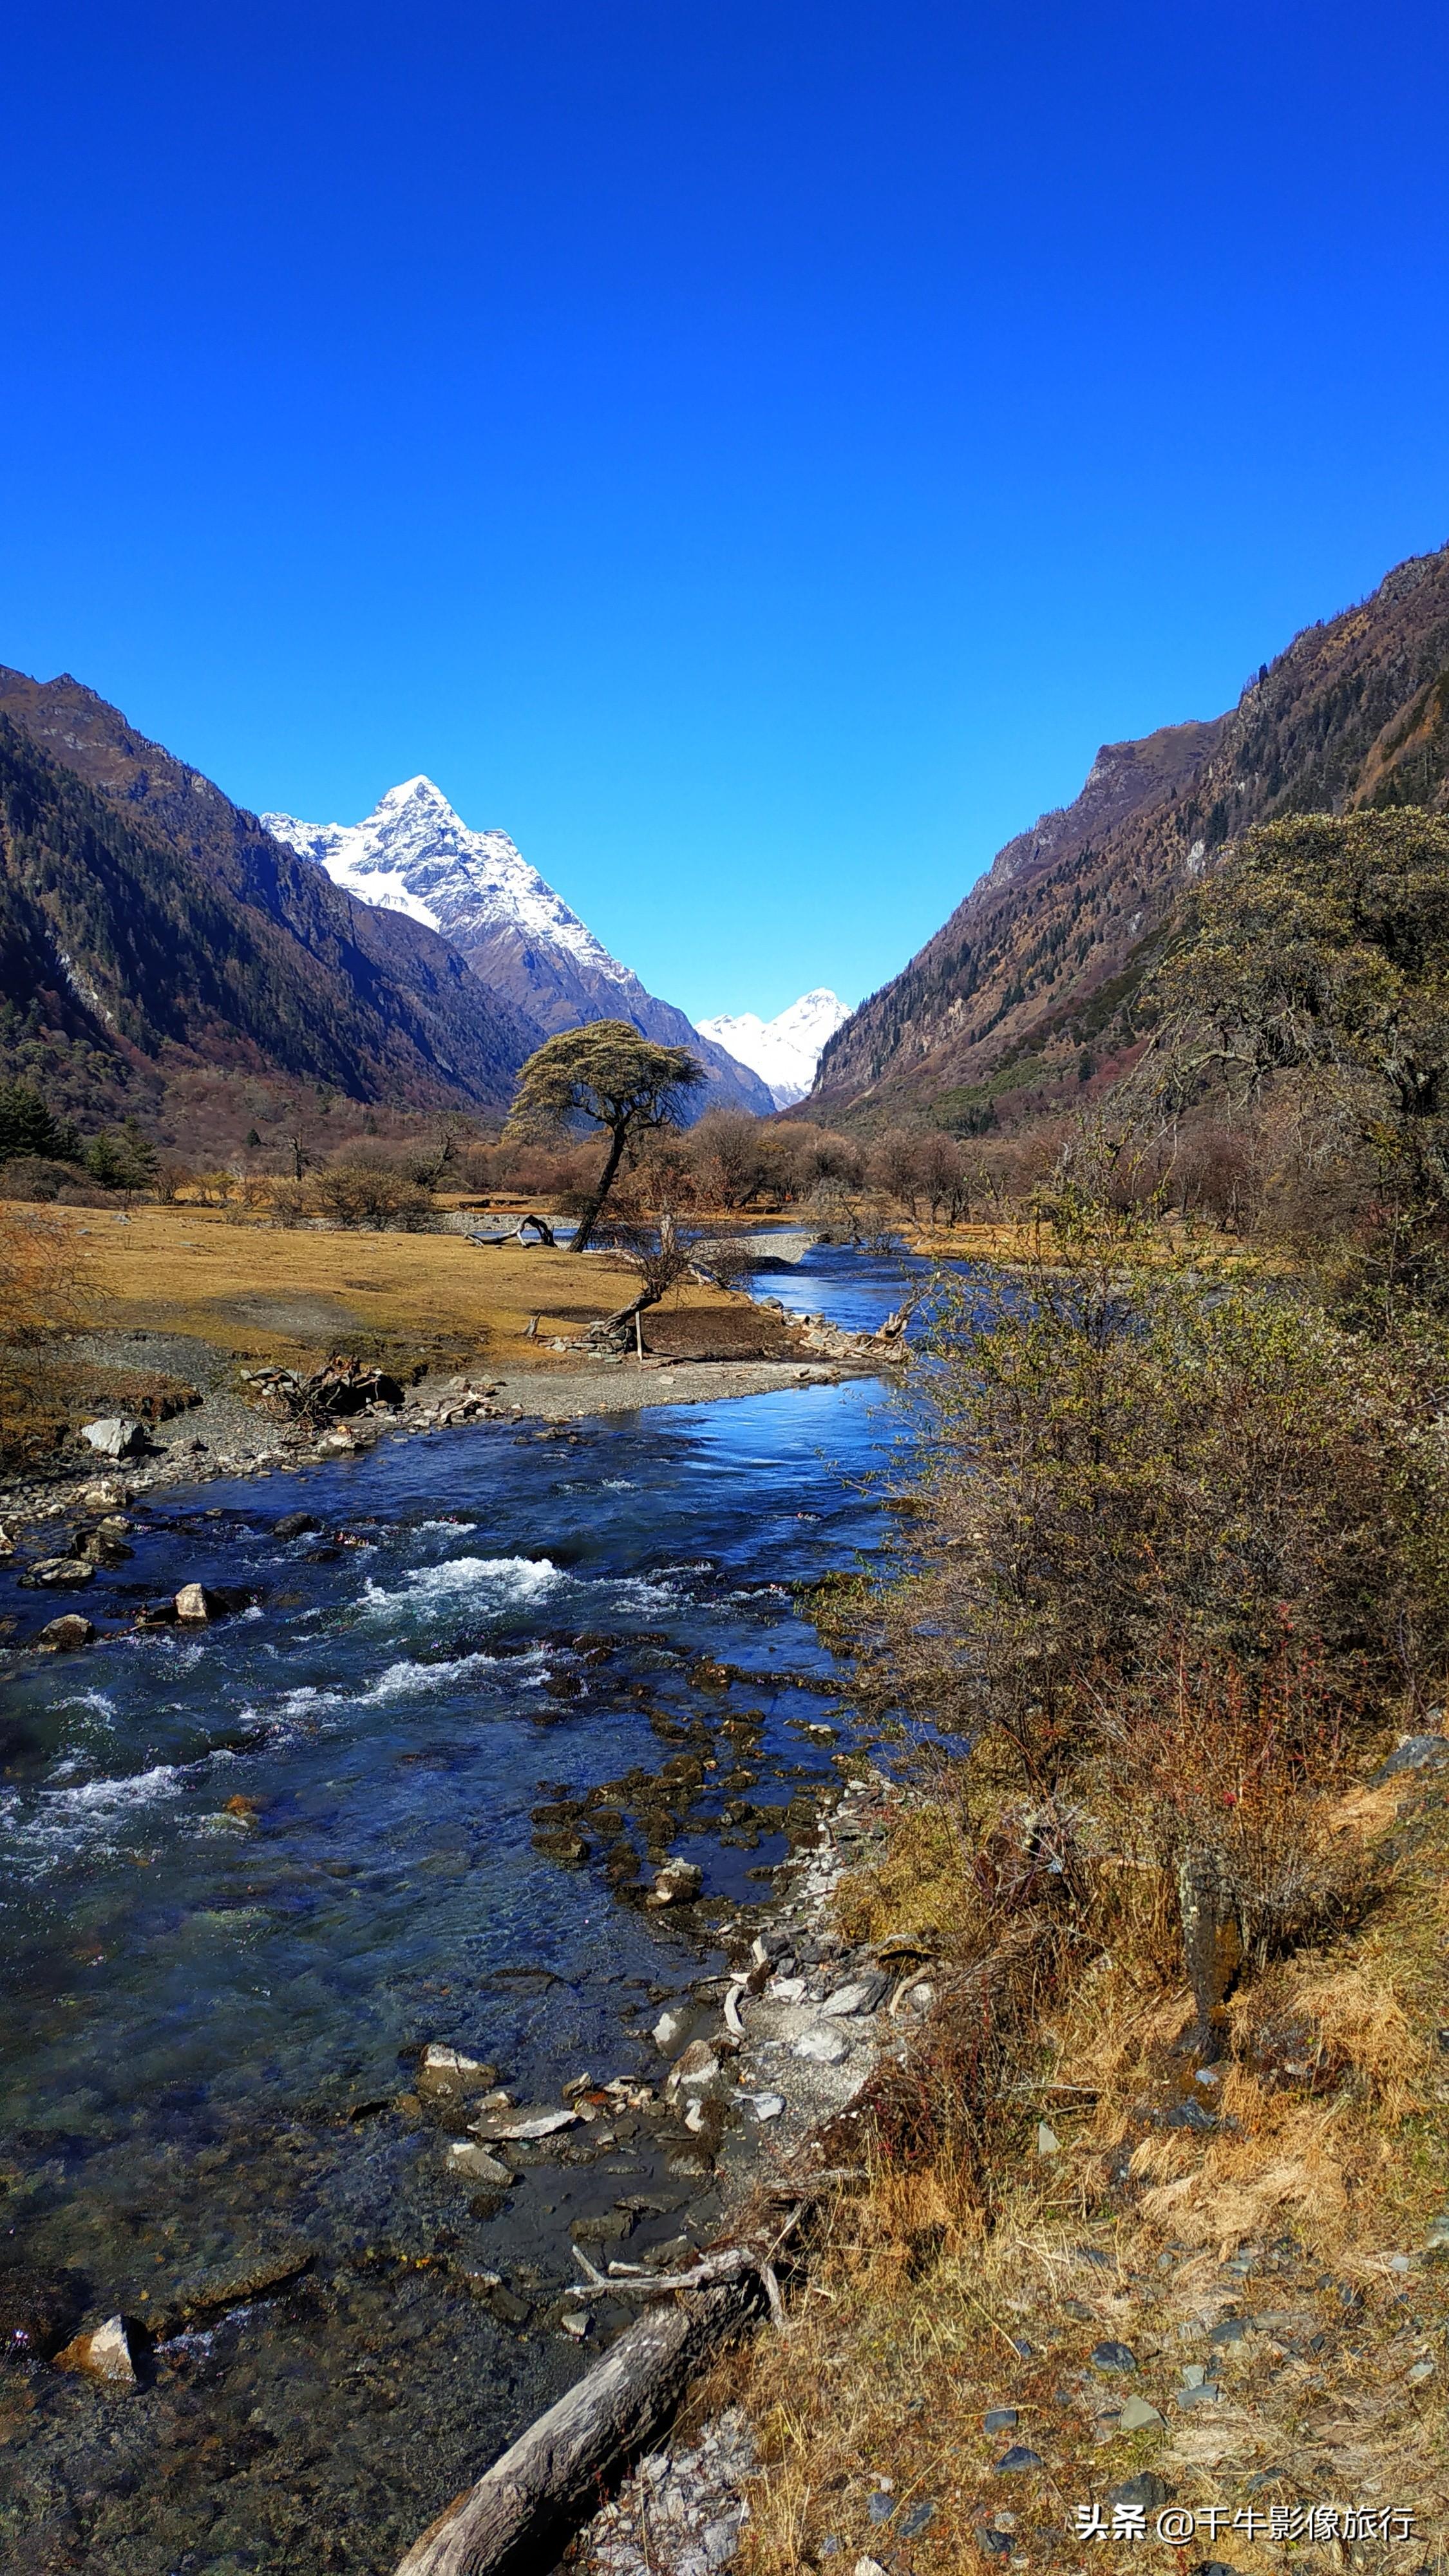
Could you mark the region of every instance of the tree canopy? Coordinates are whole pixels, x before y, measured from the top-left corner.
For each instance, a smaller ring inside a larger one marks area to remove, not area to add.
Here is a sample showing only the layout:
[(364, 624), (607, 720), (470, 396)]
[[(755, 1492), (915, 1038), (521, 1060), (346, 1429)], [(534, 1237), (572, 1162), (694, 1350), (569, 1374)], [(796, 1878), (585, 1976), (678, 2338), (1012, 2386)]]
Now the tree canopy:
[(625, 1151), (649, 1131), (680, 1123), (686, 1093), (707, 1079), (704, 1067), (684, 1048), (657, 1044), (626, 1022), (605, 1020), (556, 1035), (526, 1061), (519, 1074), (509, 1125), (515, 1129), (559, 1128), (583, 1121), (609, 1134), (609, 1151), (595, 1193), (580, 1219), (572, 1249), (585, 1250)]
[(1169, 1083), (1182, 1101), (1216, 1083), (1248, 1102), (1294, 1076), (1323, 1136), (1368, 1154), (1397, 1239), (1406, 1223), (1425, 1251), (1427, 1234), (1445, 1238), (1432, 1267), (1449, 1274), (1449, 821), (1415, 808), (1285, 818), (1247, 833), (1198, 892), (1187, 935), (1156, 978), (1157, 997), (1169, 1013)]

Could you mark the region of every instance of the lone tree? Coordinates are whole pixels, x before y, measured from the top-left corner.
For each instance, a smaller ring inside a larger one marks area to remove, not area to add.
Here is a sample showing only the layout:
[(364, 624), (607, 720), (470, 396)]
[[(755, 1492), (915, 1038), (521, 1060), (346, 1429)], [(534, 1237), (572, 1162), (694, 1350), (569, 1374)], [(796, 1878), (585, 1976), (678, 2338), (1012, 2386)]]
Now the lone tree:
[(598, 1184), (579, 1221), (571, 1249), (586, 1249), (623, 1157), (646, 1133), (679, 1123), (686, 1092), (706, 1079), (704, 1067), (684, 1048), (656, 1044), (624, 1021), (605, 1020), (556, 1035), (526, 1061), (519, 1076), (510, 1122), (513, 1129), (561, 1128), (582, 1119), (610, 1136), (609, 1150)]

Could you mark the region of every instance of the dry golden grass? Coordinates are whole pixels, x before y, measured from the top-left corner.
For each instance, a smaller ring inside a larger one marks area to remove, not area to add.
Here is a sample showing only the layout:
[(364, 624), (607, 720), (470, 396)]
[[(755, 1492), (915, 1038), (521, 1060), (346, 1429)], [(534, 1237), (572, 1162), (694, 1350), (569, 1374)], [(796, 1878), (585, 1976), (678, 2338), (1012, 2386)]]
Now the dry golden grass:
[[(111, 1327), (182, 1331), (245, 1358), (295, 1358), (350, 1335), (371, 1335), (389, 1347), (470, 1356), (487, 1352), (512, 1368), (557, 1367), (558, 1360), (524, 1336), (531, 1317), (538, 1316), (538, 1335), (570, 1331), (633, 1294), (634, 1273), (600, 1254), (583, 1263), (566, 1251), (528, 1246), (481, 1249), (456, 1234), (284, 1231), (262, 1220), (238, 1222), (234, 1211), (185, 1204), (172, 1207), (137, 1206), (123, 1225), (107, 1209), (56, 1210), (53, 1221), (87, 1257), (87, 1266)], [(688, 1284), (677, 1293), (684, 1307), (734, 1311), (724, 1293)]]
[[(743, 2390), (763, 2450), (741, 2576), (789, 2576), (875, 2557), (922, 2576), (981, 2565), (980, 2528), (1010, 2508), (1015, 2566), (1115, 2563), (1073, 2538), (1072, 2512), (1145, 2468), (1164, 2476), (1181, 2504), (1242, 2509), (1265, 2500), (1248, 2482), (1268, 2477), (1271, 2500), (1413, 2506), (1419, 2546), (1391, 2563), (1417, 2568), (1442, 2547), (1449, 2524), (1449, 2253), (1421, 2255), (1427, 2220), (1449, 2203), (1449, 2062), (1433, 2042), (1444, 2012), (1449, 1819), (1425, 1783), (1400, 1780), (1342, 1798), (1335, 1819), (1379, 1866), (1381, 1904), (1352, 1934), (1268, 1967), (1233, 1998), (1231, 2047), (1215, 2088), (1198, 2088), (1177, 2046), (1194, 2008), (1164, 1940), (1165, 1900), (1150, 1870), (1103, 1871), (1103, 1941), (1041, 2023), (1040, 2080), (1003, 2139), (990, 2225), (966, 2169), (875, 2170), (864, 2193), (837, 2209), (783, 2337), (764, 2335), (698, 2395), (701, 2414)], [(972, 1908), (968, 1844), (955, 1818), (907, 1810), (883, 1862), (845, 1887), (845, 1921), (854, 1938), (959, 1924)], [(1163, 2125), (1162, 2110), (1185, 2097), (1211, 2098), (1220, 2124), (1208, 2133)], [(1197, 2412), (1179, 2407), (1183, 2363), (1211, 2369), (1220, 2400)], [(1092, 2367), (1091, 2351), (1104, 2340), (1126, 2342), (1140, 2367), (1126, 2384)], [(1144, 2395), (1164, 2420), (1124, 2434), (1112, 2412), (1130, 2391)], [(1233, 2313), (1267, 2320), (1237, 2344), (1210, 2346), (1209, 2326)], [(993, 2466), (1012, 2441), (1041, 2454), (1041, 2470), (1003, 2477)], [(1291, 2553), (1256, 2533), (1247, 2564), (1287, 2567)], [(872, 2488), (893, 2479), (896, 2510), (882, 2526), (867, 2515)], [(936, 2510), (905, 2548), (895, 2536), (913, 2502)], [(988, 2437), (981, 2420), (989, 2406), (1015, 2407), (1017, 2425)], [(1342, 2553), (1293, 2550), (1293, 2566), (1342, 2567)], [(1035, 2122), (1046, 2115), (1058, 2147), (1038, 2155)]]

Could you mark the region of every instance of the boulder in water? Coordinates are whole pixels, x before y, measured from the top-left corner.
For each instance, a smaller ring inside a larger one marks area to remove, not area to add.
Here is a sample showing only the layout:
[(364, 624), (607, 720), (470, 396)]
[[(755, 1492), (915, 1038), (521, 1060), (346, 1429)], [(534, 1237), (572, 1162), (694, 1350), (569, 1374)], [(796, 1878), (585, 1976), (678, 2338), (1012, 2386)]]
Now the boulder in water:
[(90, 1581), (95, 1569), (89, 1560), (68, 1555), (34, 1560), (25, 1574), (18, 1577), (22, 1588), (79, 1588)]
[(699, 1865), (682, 1859), (670, 1859), (659, 1869), (646, 1900), (648, 1906), (658, 1908), (692, 1901), (700, 1895), (703, 1883), (703, 1872)]
[(66, 1614), (48, 1623), (35, 1640), (38, 1649), (48, 1652), (74, 1651), (92, 1642), (97, 1634), (94, 1623), (80, 1614)]
[(489, 2153), (485, 2146), (465, 2140), (452, 2140), (447, 2147), (447, 2170), (450, 2176), (473, 2184), (481, 2183), (508, 2190), (517, 2180), (510, 2168), (499, 2158)]

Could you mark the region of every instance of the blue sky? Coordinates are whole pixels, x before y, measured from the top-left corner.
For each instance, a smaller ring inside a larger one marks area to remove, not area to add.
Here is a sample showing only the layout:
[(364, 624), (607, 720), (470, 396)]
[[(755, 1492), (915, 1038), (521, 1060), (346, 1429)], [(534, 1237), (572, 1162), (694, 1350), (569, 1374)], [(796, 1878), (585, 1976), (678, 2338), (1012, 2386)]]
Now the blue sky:
[(425, 769), (474, 824), (500, 824), (645, 981), (692, 1011), (775, 1009), (819, 981), (856, 1000), (904, 962), (1013, 830), (1075, 792), (1099, 742), (1219, 710), (1300, 625), (1365, 593), (1393, 561), (1449, 539), (1448, 25), (1431, 7), (995, 5), (799, 0), (469, 0), (465, 6), (76, 4), (10, 16), (3, 64), (6, 396), (0, 406), (0, 661), (85, 679), (245, 803), (352, 821), (398, 778)]

